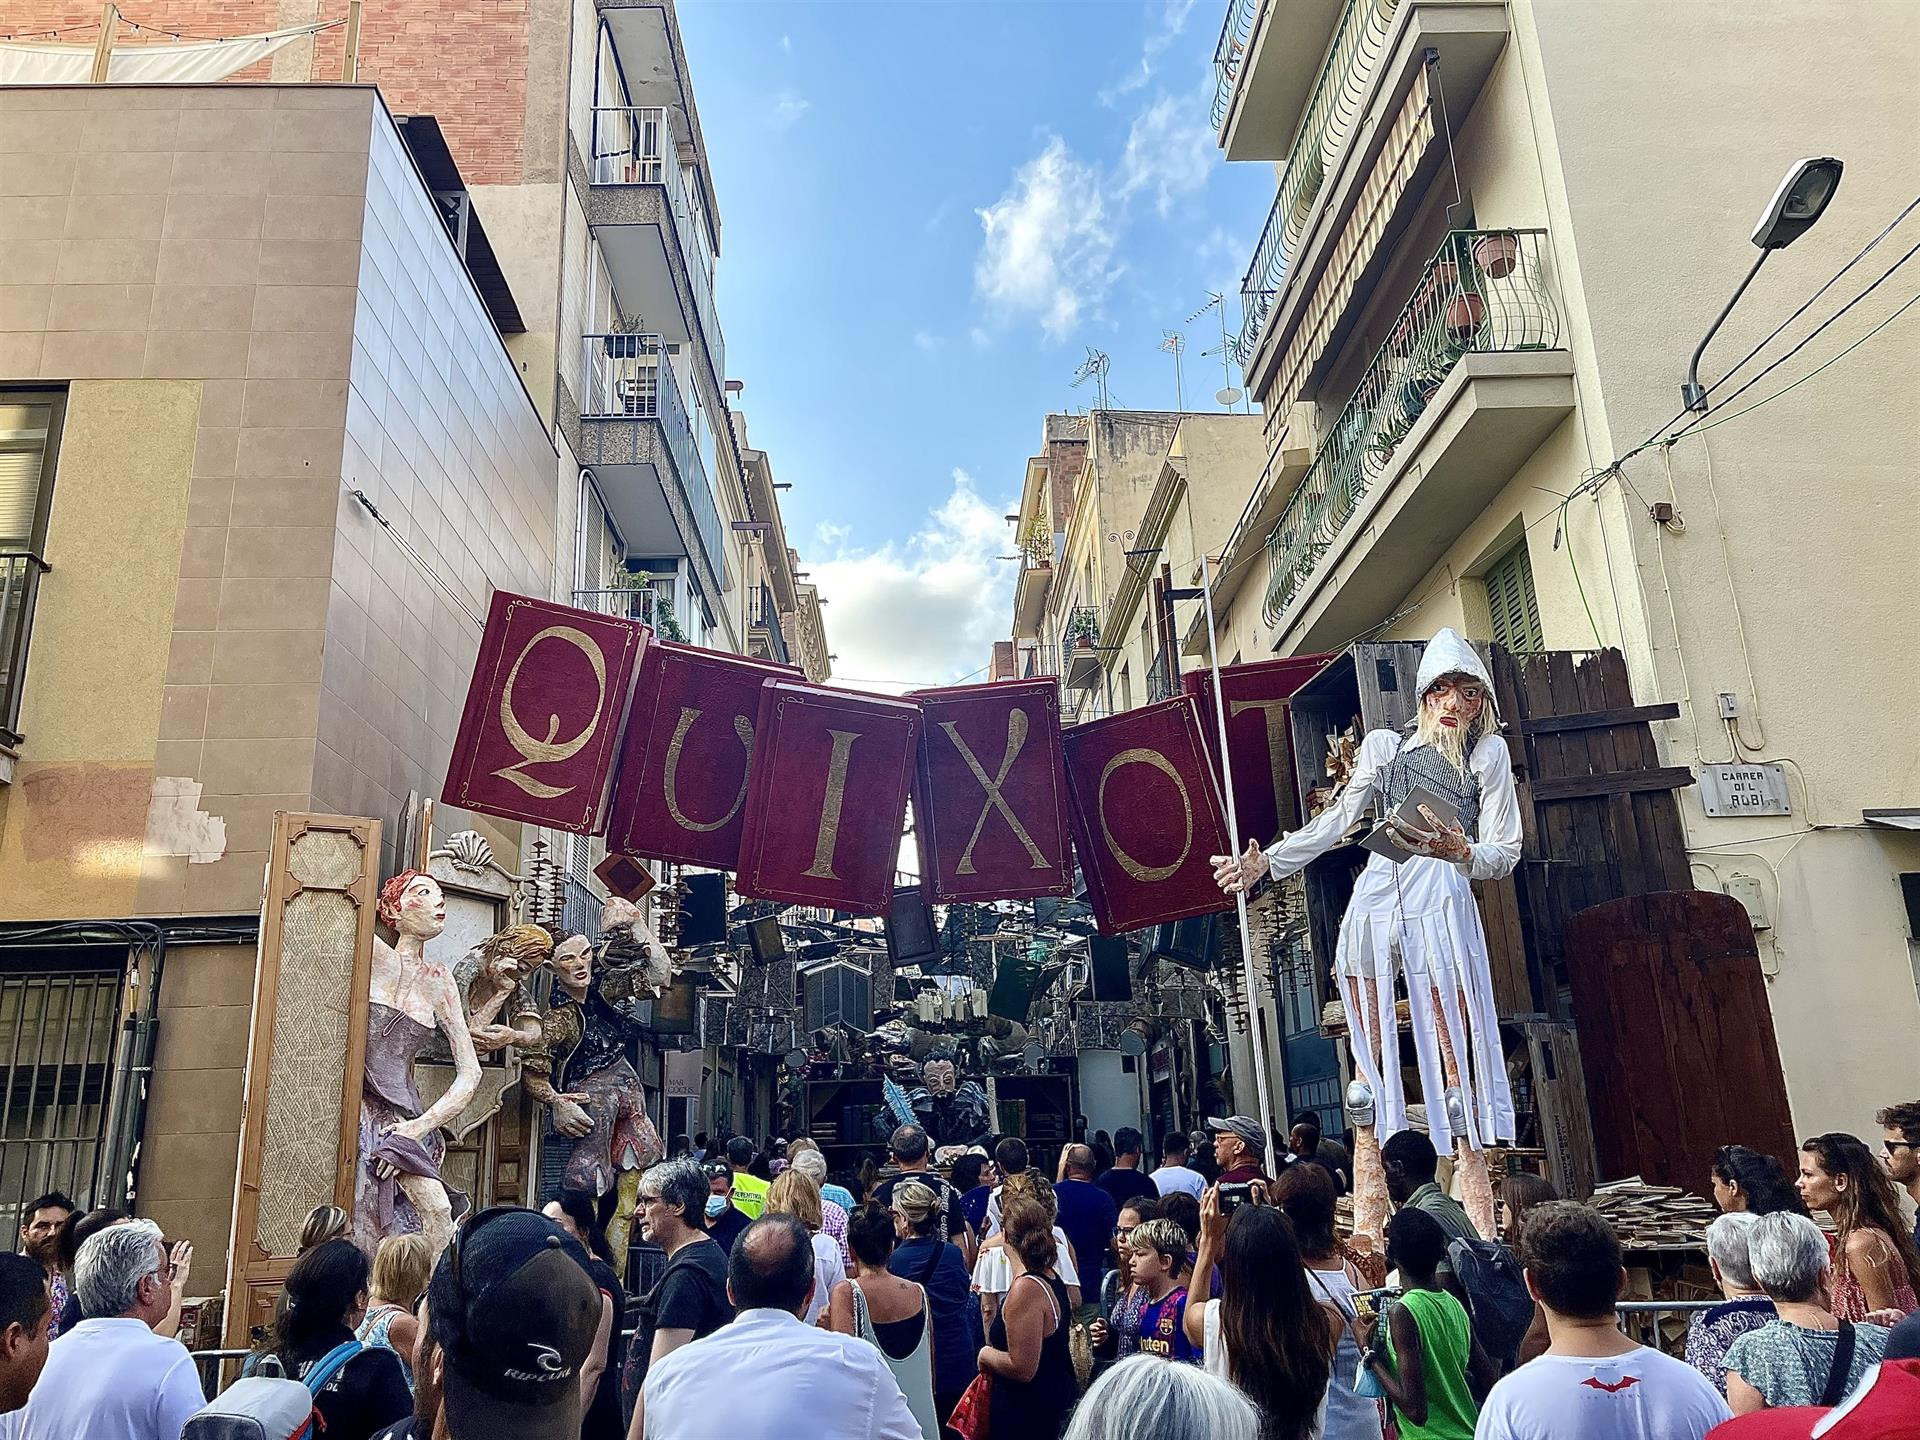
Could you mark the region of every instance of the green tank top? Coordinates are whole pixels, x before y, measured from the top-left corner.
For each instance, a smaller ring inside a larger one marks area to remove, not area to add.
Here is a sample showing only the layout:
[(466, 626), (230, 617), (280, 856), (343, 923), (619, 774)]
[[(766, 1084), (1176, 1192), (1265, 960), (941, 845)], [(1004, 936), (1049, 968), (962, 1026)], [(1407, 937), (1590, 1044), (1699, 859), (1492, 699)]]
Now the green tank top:
[[(1425, 1426), (1415, 1426), (1402, 1414), (1399, 1419), (1402, 1440), (1472, 1440), (1479, 1410), (1466, 1381), (1471, 1344), (1469, 1319), (1458, 1301), (1442, 1291), (1410, 1290), (1397, 1302), (1405, 1306), (1417, 1325), (1421, 1337), (1428, 1413)], [(1399, 1365), (1388, 1326), (1388, 1352), (1398, 1373)]]

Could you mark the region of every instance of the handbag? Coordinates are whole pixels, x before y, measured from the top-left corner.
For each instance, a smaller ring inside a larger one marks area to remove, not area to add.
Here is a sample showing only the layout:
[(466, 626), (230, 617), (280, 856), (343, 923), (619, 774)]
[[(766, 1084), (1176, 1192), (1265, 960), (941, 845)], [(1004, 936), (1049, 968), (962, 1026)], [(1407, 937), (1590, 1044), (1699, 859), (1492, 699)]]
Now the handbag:
[(988, 1440), (990, 1433), (990, 1419), (992, 1388), (990, 1375), (983, 1371), (976, 1376), (963, 1393), (948, 1419), (947, 1426), (963, 1440)]

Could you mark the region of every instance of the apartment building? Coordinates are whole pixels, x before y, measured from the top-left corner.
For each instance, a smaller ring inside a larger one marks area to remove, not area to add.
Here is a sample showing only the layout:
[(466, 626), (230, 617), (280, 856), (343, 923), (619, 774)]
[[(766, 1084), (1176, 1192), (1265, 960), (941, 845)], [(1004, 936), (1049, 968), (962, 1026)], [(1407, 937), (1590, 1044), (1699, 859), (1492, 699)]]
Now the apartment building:
[[(0, 1022), (10, 1094), (28, 1094), (0, 1134), (0, 1201), (57, 1185), (91, 1201), (123, 1197), (131, 1173), (142, 1210), (216, 1257), (225, 1246), (274, 813), (312, 811), (381, 821), (377, 876), (429, 863), (449, 891), (448, 959), (503, 921), (516, 890), (547, 920), (590, 932), (597, 921), (603, 844), (435, 806), (491, 590), (509, 589), (645, 619), (664, 635), (831, 672), (819, 598), (787, 543), (768, 457), (748, 446), (713, 302), (719, 214), (672, 5), (540, 1), (514, 10), (459, 4), (369, 6), (350, 61), (340, 27), (297, 42), (221, 84), (0, 88), (0, 911)], [(527, 1198), (540, 1180), (531, 1114), (519, 1101), (457, 1143), (453, 1172), (482, 1197)], [(311, 19), (282, 5), (161, 0), (125, 43), (166, 43), (155, 28), (231, 35)], [(665, 1054), (647, 1045), (637, 1063), (657, 1120), (667, 1126)], [(97, 17), (28, 2), (8, 22), (61, 28)], [(671, 1117), (690, 1129), (717, 1120), (710, 1085)]]
[[(1215, 611), (1224, 653), (1253, 658), (1334, 650), (1359, 637), (1423, 638), (1444, 624), (1521, 651), (1621, 649), (1637, 703), (1678, 708), (1653, 724), (1661, 765), (1688, 767), (1699, 782), (1679, 791), (1696, 886), (1737, 896), (1750, 911), (1794, 1121), (1801, 1132), (1869, 1129), (1875, 1105), (1914, 1088), (1920, 842), (1910, 714), (1920, 678), (1906, 600), (1920, 529), (1911, 483), (1920, 407), (1908, 370), (1915, 321), (1898, 323), (1833, 369), (1774, 398), (1892, 313), (1914, 288), (1893, 284), (1679, 444), (1636, 448), (1676, 428), (1687, 359), (1749, 266), (1752, 220), (1797, 158), (1840, 156), (1846, 176), (1819, 225), (1768, 264), (1707, 353), (1702, 376), (1711, 383), (1871, 241), (1912, 196), (1910, 77), (1920, 56), (1920, 16), (1905, 7), (1840, 7), (1786, 0), (1739, 8), (1540, 0), (1229, 0), (1218, 45), (1215, 120), (1228, 159), (1272, 165), (1276, 196), (1243, 281), (1241, 359), (1267, 428), (1265, 462), (1222, 549)], [(1906, 243), (1860, 267), (1753, 365), (1709, 395), (1714, 406), (1879, 274)], [(1201, 616), (1182, 640), (1190, 657), (1205, 645)]]

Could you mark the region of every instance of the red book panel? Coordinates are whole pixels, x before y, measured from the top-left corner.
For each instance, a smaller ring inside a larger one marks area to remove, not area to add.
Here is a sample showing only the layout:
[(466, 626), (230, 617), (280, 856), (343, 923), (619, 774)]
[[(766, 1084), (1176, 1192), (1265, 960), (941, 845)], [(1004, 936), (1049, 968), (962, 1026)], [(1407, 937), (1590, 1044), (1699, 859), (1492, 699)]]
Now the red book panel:
[(914, 703), (801, 684), (768, 681), (762, 689), (756, 762), (748, 797), (736, 887), (743, 896), (823, 906), (865, 914), (882, 914), (891, 900), (921, 718)]
[(933, 902), (1071, 895), (1072, 881), (1057, 680), (1050, 679), (915, 691), (923, 716), (915, 783), (915, 824), (924, 888)]
[[(1331, 657), (1314, 655), (1228, 666), (1221, 669), (1221, 688), (1228, 714), (1227, 735), (1234, 782), (1233, 793), (1240, 840), (1255, 839), (1264, 847), (1273, 844), (1283, 831), (1298, 826), (1298, 792), (1295, 784), (1289, 698), (1319, 672)], [(1182, 676), (1183, 691), (1198, 701), (1203, 735), (1217, 783), (1221, 775), (1218, 732), (1211, 670), (1200, 670)]]
[(726, 870), (737, 868), (756, 739), (762, 684), (771, 679), (798, 679), (800, 670), (657, 639), (647, 650), (621, 755), (608, 834), (609, 849), (642, 856)]
[(443, 801), (461, 808), (588, 835), (603, 829), (621, 733), (649, 631), (636, 622), (504, 592), (495, 591), (449, 766)]
[(1114, 934), (1225, 908), (1225, 898), (1213, 879), (1210, 856), (1230, 853), (1221, 803), (1200, 729), (1198, 707), (1189, 695), (1069, 728), (1063, 737), (1075, 842), (1096, 922), (1103, 933)]

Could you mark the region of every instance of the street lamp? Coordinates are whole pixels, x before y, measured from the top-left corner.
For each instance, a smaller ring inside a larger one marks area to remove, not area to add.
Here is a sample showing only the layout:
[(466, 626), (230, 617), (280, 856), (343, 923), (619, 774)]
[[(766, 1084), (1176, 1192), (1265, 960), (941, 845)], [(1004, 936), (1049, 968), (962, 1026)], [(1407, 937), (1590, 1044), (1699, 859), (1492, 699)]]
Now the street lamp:
[(1817, 222), (1835, 193), (1844, 167), (1842, 161), (1832, 156), (1799, 160), (1785, 176), (1761, 214), (1750, 239), (1762, 252), (1694, 351), (1682, 390), (1683, 405), (1689, 412), (1704, 412), (1708, 407), (1705, 390), (1698, 381), (1698, 368), (1704, 351), (1770, 255), (1792, 243)]

